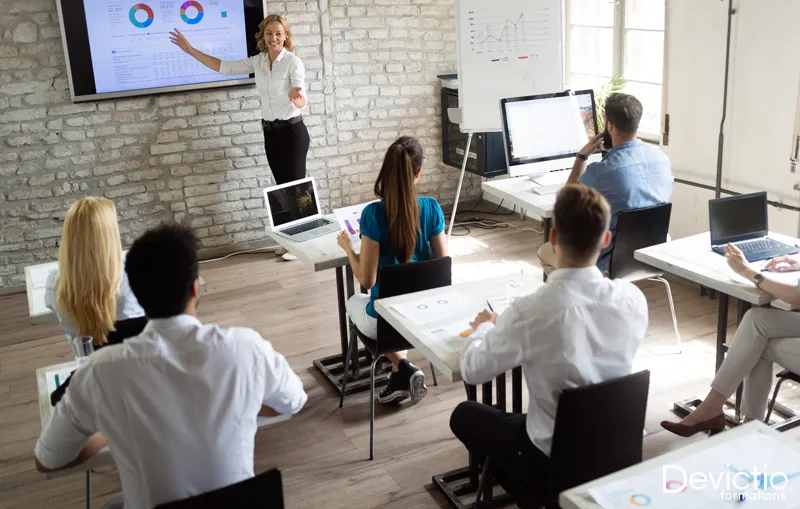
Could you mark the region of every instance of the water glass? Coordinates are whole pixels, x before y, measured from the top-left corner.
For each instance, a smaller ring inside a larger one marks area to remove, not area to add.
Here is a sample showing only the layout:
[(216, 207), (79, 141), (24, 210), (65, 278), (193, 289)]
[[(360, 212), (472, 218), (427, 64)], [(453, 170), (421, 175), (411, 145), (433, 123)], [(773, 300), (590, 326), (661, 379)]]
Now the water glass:
[(506, 292), (507, 302), (509, 306), (518, 298), (525, 296), (525, 288), (523, 282), (524, 273), (522, 269), (520, 269), (519, 274), (512, 274), (506, 284)]
[(94, 352), (93, 340), (92, 336), (77, 336), (72, 341), (72, 347), (75, 358), (79, 367), (85, 363), (90, 355)]

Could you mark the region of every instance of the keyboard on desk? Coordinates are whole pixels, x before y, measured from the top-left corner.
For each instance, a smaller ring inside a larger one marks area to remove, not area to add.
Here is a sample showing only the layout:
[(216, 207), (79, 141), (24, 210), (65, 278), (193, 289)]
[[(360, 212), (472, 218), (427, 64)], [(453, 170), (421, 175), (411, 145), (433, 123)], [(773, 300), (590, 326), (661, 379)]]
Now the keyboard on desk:
[(330, 221), (323, 219), (315, 219), (315, 220), (304, 223), (282, 230), (280, 232), (286, 235), (291, 236), (295, 235), (327, 225), (331, 223)]
[(769, 238), (765, 238), (757, 240), (739, 243), (734, 244), (744, 253), (747, 253), (777, 249), (789, 246)]
[(559, 192), (565, 185), (565, 183), (558, 183), (545, 185), (535, 184), (531, 187), (531, 191), (539, 195), (546, 195), (555, 194)]
[[(752, 262), (766, 260), (780, 256), (796, 254), (800, 251), (797, 247), (793, 246), (766, 237), (759, 239), (734, 243), (737, 248), (741, 250), (748, 262)], [(725, 245), (712, 246), (713, 250), (720, 254), (725, 254)]]

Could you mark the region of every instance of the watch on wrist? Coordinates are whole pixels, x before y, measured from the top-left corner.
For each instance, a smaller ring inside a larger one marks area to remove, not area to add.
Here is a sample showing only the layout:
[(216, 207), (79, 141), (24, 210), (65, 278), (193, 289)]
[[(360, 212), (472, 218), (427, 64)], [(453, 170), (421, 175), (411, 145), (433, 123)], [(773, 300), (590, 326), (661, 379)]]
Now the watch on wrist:
[(579, 152), (575, 156), (585, 161), (589, 160), (588, 159), (588, 156), (583, 154)]
[(764, 276), (760, 273), (755, 273), (752, 279), (755, 284), (756, 287), (760, 289), (760, 285), (763, 281), (764, 280)]

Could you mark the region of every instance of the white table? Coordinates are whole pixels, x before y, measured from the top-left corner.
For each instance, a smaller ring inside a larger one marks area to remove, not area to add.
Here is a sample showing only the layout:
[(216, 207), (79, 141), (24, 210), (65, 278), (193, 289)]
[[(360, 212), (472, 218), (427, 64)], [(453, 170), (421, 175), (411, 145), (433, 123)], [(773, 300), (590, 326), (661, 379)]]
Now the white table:
[[(86, 479), (86, 507), (91, 508), (91, 469), (113, 466), (115, 462), (107, 445), (97, 454), (85, 462), (73, 467), (47, 473), (46, 478), (51, 479), (67, 476), (77, 473), (85, 473)], [(37, 386), (41, 425), (43, 431), (50, 418), (53, 408), (50, 403), (50, 392), (47, 387), (46, 378), (48, 372), (57, 371), (73, 370), (77, 368), (76, 361), (39, 368), (36, 372)], [(265, 417), (259, 416), (257, 420), (259, 428), (265, 427), (289, 420), (292, 415), (282, 415), (274, 417)]]
[[(562, 509), (602, 509), (589, 493), (590, 489), (612, 482), (634, 476), (660, 466), (675, 464), (683, 458), (688, 456), (736, 439), (746, 434), (757, 433), (773, 434), (780, 440), (785, 442), (787, 447), (800, 450), (800, 442), (798, 442), (798, 433), (794, 432), (781, 434), (762, 423), (754, 421), (705, 440), (695, 442), (685, 447), (651, 459), (601, 478), (563, 492), (559, 495), (559, 504)], [(742, 504), (732, 503), (730, 507), (738, 507)], [(747, 507), (746, 501), (742, 507)], [(761, 468), (761, 464), (755, 467)]]
[[(729, 296), (739, 300), (739, 321), (751, 306), (762, 306), (770, 304), (773, 298), (733, 272), (727, 264), (725, 257), (711, 250), (710, 237), (709, 233), (704, 233), (639, 250), (634, 253), (635, 259), (664, 271), (717, 291), (719, 295), (716, 349), (716, 371), (722, 365), (727, 348), (727, 329)], [(789, 417), (789, 420), (776, 424), (777, 429), (788, 429), (788, 424), (800, 425), (800, 418), (793, 420), (794, 412), (784, 406), (776, 403), (775, 408), (779, 414)], [(675, 404), (675, 411), (680, 415), (687, 415), (699, 401), (694, 399), (680, 401)], [(795, 238), (771, 232), (770, 237), (790, 245), (797, 245), (800, 241)], [(800, 277), (800, 273), (771, 274), (771, 276), (792, 283)], [(741, 400), (741, 390), (736, 397), (737, 418), (731, 424), (738, 424), (738, 404)], [(757, 262), (751, 264), (757, 271), (766, 262)]]
[(517, 177), (505, 179), (498, 179), (482, 182), (483, 191), (503, 200), (504, 205), (510, 205), (515, 206), (520, 210), (540, 216), (543, 221), (543, 228), (544, 242), (548, 241), (552, 220), (556, 194), (540, 195), (531, 191), (536, 184), (527, 177)]
[[(24, 268), (30, 321), (32, 325), (52, 323), (57, 323), (57, 317), (55, 313), (46, 307), (45, 303), (46, 283), (47, 277), (49, 273), (58, 268), (58, 261), (30, 266)], [(206, 284), (202, 277), (200, 277), (200, 289), (203, 294), (206, 290)]]
[[(336, 270), (336, 291), (337, 297), (341, 353), (336, 355), (314, 360), (313, 364), (338, 393), (341, 393), (345, 357), (349, 340), (348, 329), (349, 323), (346, 312), (346, 302), (354, 293), (354, 283), (353, 274), (346, 253), (337, 243), (338, 231), (301, 242), (296, 241), (278, 234), (267, 228), (266, 233), (282, 247), (297, 257), (299, 261), (315, 272), (332, 269)], [(369, 363), (366, 350), (361, 349), (352, 355), (351, 363), (353, 373), (349, 376), (345, 394), (369, 390)], [(376, 370), (376, 387), (388, 382), (388, 371), (381, 365), (380, 370)], [(335, 215), (331, 214), (323, 217), (337, 223)], [(360, 242), (352, 246), (357, 254), (360, 250)]]
[[(451, 381), (461, 381), (460, 356), (463, 340), (456, 335), (450, 338), (435, 335), (431, 332), (448, 322), (460, 329), (462, 323), (466, 329), (480, 310), (486, 309), (488, 300), (496, 312), (501, 313), (508, 307), (508, 293), (515, 297), (532, 293), (543, 285), (541, 273), (506, 276), (473, 282), (456, 284), (451, 286), (376, 300), (375, 305), (376, 311), (428, 360)], [(452, 292), (458, 293), (459, 300), (464, 302), (463, 313), (441, 321), (428, 324), (416, 324), (393, 306)], [(460, 497), (478, 491), (478, 472), (474, 458), (470, 455), (469, 466), (433, 476), (432, 481), (454, 507), (465, 507)], [(492, 383), (482, 384), (482, 402), (506, 411), (506, 381), (504, 373), (495, 380), (496, 400), (492, 402)], [(512, 370), (512, 412), (522, 413), (522, 368), (518, 367)], [(468, 400), (477, 401), (477, 387), (465, 384)], [(486, 484), (483, 501), (492, 501), (491, 483)], [(514, 287), (509, 293), (509, 282), (513, 282)]]

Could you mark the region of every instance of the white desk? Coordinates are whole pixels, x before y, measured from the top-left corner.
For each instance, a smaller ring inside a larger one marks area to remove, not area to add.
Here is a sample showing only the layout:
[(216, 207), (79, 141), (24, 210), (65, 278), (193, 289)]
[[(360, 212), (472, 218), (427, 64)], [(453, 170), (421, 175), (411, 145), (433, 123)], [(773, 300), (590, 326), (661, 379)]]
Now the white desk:
[(468, 328), (470, 323), (479, 312), (485, 309), (488, 298), (497, 313), (502, 313), (507, 306), (507, 282), (512, 281), (520, 285), (519, 289), (514, 292), (520, 296), (532, 293), (545, 284), (533, 274), (527, 274), (521, 278), (517, 274), (484, 280), (458, 284), (452, 286), (375, 300), (375, 310), (428, 360), (451, 381), (461, 381), (460, 356), (463, 339), (457, 337), (444, 341), (433, 335), (430, 331), (443, 324), (417, 325), (393, 307), (397, 304), (412, 302), (425, 297), (455, 291), (469, 306), (469, 311), (455, 318), (448, 319), (447, 322), (463, 322), (464, 328)]
[[(499, 314), (507, 308), (508, 282), (512, 281), (518, 286), (512, 291), (515, 297), (531, 294), (543, 285), (541, 273), (520, 276), (514, 275), (466, 283), (383, 299), (375, 300), (376, 311), (428, 360), (451, 381), (461, 381), (460, 356), (463, 340), (456, 335), (449, 339), (435, 336), (431, 331), (443, 323), (418, 325), (395, 309), (393, 305), (413, 302), (421, 298), (455, 292), (459, 293), (459, 299), (465, 302), (463, 313), (445, 320), (460, 329), (462, 322), (466, 330), (477, 313), (486, 308), (487, 298)], [(469, 466), (432, 476), (432, 481), (453, 507), (464, 507), (461, 497), (467, 494), (476, 492), (478, 487), (478, 472), (474, 458), (470, 455)], [(482, 385), (482, 402), (506, 411), (506, 379), (504, 373), (495, 379), (496, 399), (492, 401), (492, 381)], [(512, 369), (512, 412), (522, 413), (522, 367)], [(477, 387), (465, 384), (468, 400), (477, 401)], [(489, 501), (493, 498), (491, 483), (486, 484), (483, 501)]]
[[(786, 433), (782, 434), (759, 422), (751, 422), (705, 440), (696, 442), (682, 448), (643, 462), (601, 478), (563, 492), (559, 495), (559, 504), (562, 509), (602, 509), (589, 493), (590, 489), (612, 482), (634, 476), (660, 466), (674, 464), (683, 458), (726, 442), (730, 442), (746, 434), (757, 433), (774, 434), (778, 439), (786, 442), (786, 446), (800, 450), (797, 434)], [(731, 503), (731, 507), (738, 507), (742, 504)], [(742, 507), (747, 506), (746, 501)], [(761, 469), (761, 464), (756, 466)]]
[[(348, 321), (346, 311), (346, 300), (355, 293), (353, 275), (346, 253), (337, 243), (338, 231), (334, 232), (302, 242), (297, 242), (278, 234), (267, 228), (266, 233), (281, 246), (297, 257), (299, 261), (315, 272), (336, 269), (337, 296), (341, 354), (322, 358), (313, 361), (314, 367), (319, 370), (339, 395), (342, 389), (343, 360), (347, 352), (348, 340)], [(353, 372), (349, 378), (345, 394), (369, 390), (369, 362), (363, 363), (360, 359), (366, 359), (366, 351), (362, 349), (352, 355)], [(388, 371), (376, 369), (376, 385), (382, 385), (388, 382)], [(330, 221), (338, 222), (334, 214), (323, 216)], [(360, 250), (360, 243), (352, 245), (357, 254)]]
[(547, 243), (552, 220), (556, 194), (542, 195), (536, 194), (532, 190), (535, 184), (527, 177), (517, 177), (505, 179), (498, 179), (482, 182), (483, 191), (503, 200), (504, 205), (516, 206), (520, 211), (524, 210), (527, 213), (532, 213), (541, 217), (543, 221), (543, 227), (544, 241)]
[[(106, 446), (96, 455), (85, 462), (74, 467), (47, 473), (45, 477), (49, 479), (67, 476), (77, 473), (85, 473), (86, 479), (86, 507), (91, 508), (91, 469), (113, 466), (115, 464), (109, 448)], [(36, 374), (41, 425), (43, 431), (51, 416), (52, 408), (50, 402), (50, 394), (46, 381), (46, 374), (51, 371), (74, 370), (77, 366), (76, 361), (64, 363), (45, 367), (37, 369)], [(265, 427), (289, 420), (292, 415), (282, 415), (274, 417), (265, 417), (259, 416), (257, 420), (259, 428)]]
[[(45, 302), (46, 282), (48, 274), (59, 267), (57, 261), (32, 266), (28, 266), (24, 268), (30, 321), (32, 325), (51, 323), (57, 323), (57, 317), (55, 313), (46, 307)], [(206, 290), (206, 284), (202, 277), (200, 277), (200, 289), (203, 294)]]
[[(686, 279), (719, 292), (717, 340), (716, 345), (716, 370), (722, 365), (727, 348), (727, 328), (729, 296), (739, 300), (739, 321), (751, 305), (762, 306), (770, 304), (772, 297), (756, 288), (754, 284), (735, 274), (728, 266), (725, 257), (711, 250), (710, 237), (709, 233), (704, 233), (635, 251), (634, 255), (635, 259), (664, 271)], [(675, 410), (680, 416), (689, 413), (697, 400), (691, 399), (675, 403)], [(770, 233), (770, 237), (790, 245), (799, 244), (800, 240), (776, 233)], [(800, 278), (800, 273), (771, 274), (771, 276), (789, 282), (793, 282)], [(794, 417), (794, 412), (777, 403), (775, 407), (779, 414)], [(787, 429), (788, 421), (775, 425), (779, 429)], [(751, 265), (758, 270), (765, 262), (756, 262)], [(738, 415), (738, 403), (741, 399), (737, 392), (737, 417)]]

